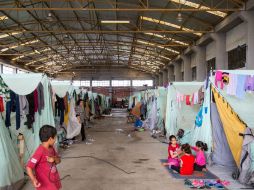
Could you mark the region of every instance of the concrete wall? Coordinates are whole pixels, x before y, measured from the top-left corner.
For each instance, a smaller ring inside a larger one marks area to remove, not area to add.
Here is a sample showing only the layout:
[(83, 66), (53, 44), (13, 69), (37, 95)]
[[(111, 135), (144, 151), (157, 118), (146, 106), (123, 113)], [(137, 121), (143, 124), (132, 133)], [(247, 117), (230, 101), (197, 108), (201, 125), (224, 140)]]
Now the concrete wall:
[[(227, 17), (220, 23), (215, 27), (215, 33), (208, 33), (204, 35), (196, 42), (195, 46), (189, 47), (185, 50), (183, 54), (179, 55), (172, 63), (175, 67), (174, 75), (175, 74), (176, 81), (181, 81), (181, 76), (180, 72), (189, 70), (189, 68), (184, 67), (184, 62), (189, 60), (182, 59), (179, 64), (175, 64), (182, 57), (190, 55), (190, 66), (191, 68), (195, 66), (197, 67), (197, 80), (202, 82), (205, 78), (206, 74), (206, 61), (216, 57), (216, 69), (228, 69), (228, 51), (236, 48), (239, 46), (246, 44), (247, 48), (246, 57), (247, 61), (245, 69), (254, 69), (254, 1), (248, 1), (246, 5), (246, 10), (250, 11), (235, 12)], [(189, 76), (185, 73), (184, 78), (187, 82), (189, 80)]]

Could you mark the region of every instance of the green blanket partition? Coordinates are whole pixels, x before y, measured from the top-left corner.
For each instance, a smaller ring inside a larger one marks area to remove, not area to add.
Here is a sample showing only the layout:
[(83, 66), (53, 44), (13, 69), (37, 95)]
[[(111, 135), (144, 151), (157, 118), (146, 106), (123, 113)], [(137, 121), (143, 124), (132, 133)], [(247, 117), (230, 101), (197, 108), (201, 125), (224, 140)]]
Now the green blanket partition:
[(168, 87), (167, 100), (166, 122), (166, 124), (167, 136), (172, 135), (176, 135), (177, 131), (180, 129), (184, 129), (185, 131), (185, 135), (181, 143), (186, 143), (191, 141), (191, 139), (192, 133), (194, 129), (195, 119), (200, 107), (199, 105), (189, 106), (186, 105), (183, 101), (180, 106), (177, 103), (177, 92), (178, 92), (185, 95), (191, 95), (199, 90), (203, 84), (202, 82), (176, 82), (174, 83)]
[(0, 119), (0, 166), (1, 170), (0, 175), (0, 190), (11, 189), (19, 189), (22, 184), (22, 182), (24, 178), (23, 170), (19, 161), (18, 155), (17, 154), (15, 150), (8, 131), (1, 117)]

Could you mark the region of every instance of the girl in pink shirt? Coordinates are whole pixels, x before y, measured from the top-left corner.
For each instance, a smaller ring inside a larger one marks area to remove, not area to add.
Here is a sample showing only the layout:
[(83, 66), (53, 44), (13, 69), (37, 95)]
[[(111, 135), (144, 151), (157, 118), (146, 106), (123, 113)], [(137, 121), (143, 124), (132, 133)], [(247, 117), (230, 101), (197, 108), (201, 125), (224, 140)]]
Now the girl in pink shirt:
[(208, 150), (207, 144), (202, 142), (203, 141), (197, 141), (195, 147), (191, 147), (196, 153), (196, 158), (194, 166), (194, 170), (197, 171), (207, 171), (206, 166), (206, 159), (205, 154), (204, 152)]

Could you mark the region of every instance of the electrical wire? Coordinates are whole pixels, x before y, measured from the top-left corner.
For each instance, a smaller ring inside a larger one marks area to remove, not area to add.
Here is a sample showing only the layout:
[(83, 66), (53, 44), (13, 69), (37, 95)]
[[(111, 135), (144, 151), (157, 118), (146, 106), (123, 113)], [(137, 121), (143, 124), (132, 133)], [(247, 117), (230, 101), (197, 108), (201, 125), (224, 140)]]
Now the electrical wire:
[(113, 167), (123, 172), (124, 173), (130, 175), (128, 174), (132, 174), (136, 172), (129, 172), (117, 166), (110, 162), (100, 158), (92, 156), (88, 156), (84, 155), (86, 156), (80, 156), (66, 157), (61, 158), (64, 159), (72, 159), (87, 158), (91, 158), (105, 163), (112, 166)]
[[(91, 158), (105, 163), (121, 171), (126, 174), (131, 175), (129, 174), (137, 173), (135, 172), (129, 172), (117, 166), (110, 162), (100, 158), (92, 156), (88, 156), (84, 155), (86, 156), (80, 156), (64, 157), (60, 158), (63, 159), (74, 159), (87, 158)], [(62, 181), (68, 177), (72, 177), (71, 176), (70, 174), (66, 175), (63, 177), (57, 180), (52, 180), (51, 176), (52, 170), (52, 169), (57, 166), (54, 163), (50, 168), (49, 174), (48, 179), (49, 177), (50, 182), (55, 183), (60, 182), (58, 181)]]

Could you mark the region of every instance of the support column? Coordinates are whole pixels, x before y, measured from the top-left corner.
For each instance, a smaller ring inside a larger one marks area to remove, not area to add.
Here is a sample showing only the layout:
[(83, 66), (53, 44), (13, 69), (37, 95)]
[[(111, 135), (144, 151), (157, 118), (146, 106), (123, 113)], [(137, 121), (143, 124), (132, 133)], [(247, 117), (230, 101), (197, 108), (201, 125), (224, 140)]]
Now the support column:
[(254, 69), (254, 11), (245, 11), (241, 13), (241, 17), (247, 22), (247, 45), (246, 62), (246, 69)]
[(112, 79), (110, 79), (110, 83), (109, 92), (109, 96), (112, 101), (113, 99), (113, 92), (112, 83)]
[(168, 83), (168, 71), (169, 70), (165, 69), (163, 71), (163, 86), (166, 86)]
[(175, 81), (174, 71), (174, 67), (175, 66), (172, 65), (168, 66), (168, 82), (172, 82)]
[(156, 75), (154, 77), (154, 86), (159, 86), (159, 77), (160, 76)]
[(176, 62), (174, 63), (174, 67), (175, 81), (178, 81), (176, 82), (181, 81), (182, 81), (181, 76), (181, 62)]
[(197, 81), (204, 81), (206, 78), (206, 49), (204, 46), (196, 46), (195, 45), (194, 50), (196, 54), (196, 65)]
[(228, 57), (226, 49), (226, 34), (224, 33), (214, 33), (216, 34), (212, 34), (212, 38), (215, 40), (215, 44), (216, 60), (216, 70), (224, 69), (228, 69)]
[(189, 55), (182, 55), (181, 57), (183, 61), (184, 71), (184, 81), (190, 81), (192, 80), (192, 76), (191, 63), (191, 59)]
[(162, 86), (163, 84), (163, 74), (161, 73), (159, 73), (159, 85), (157, 86)]

